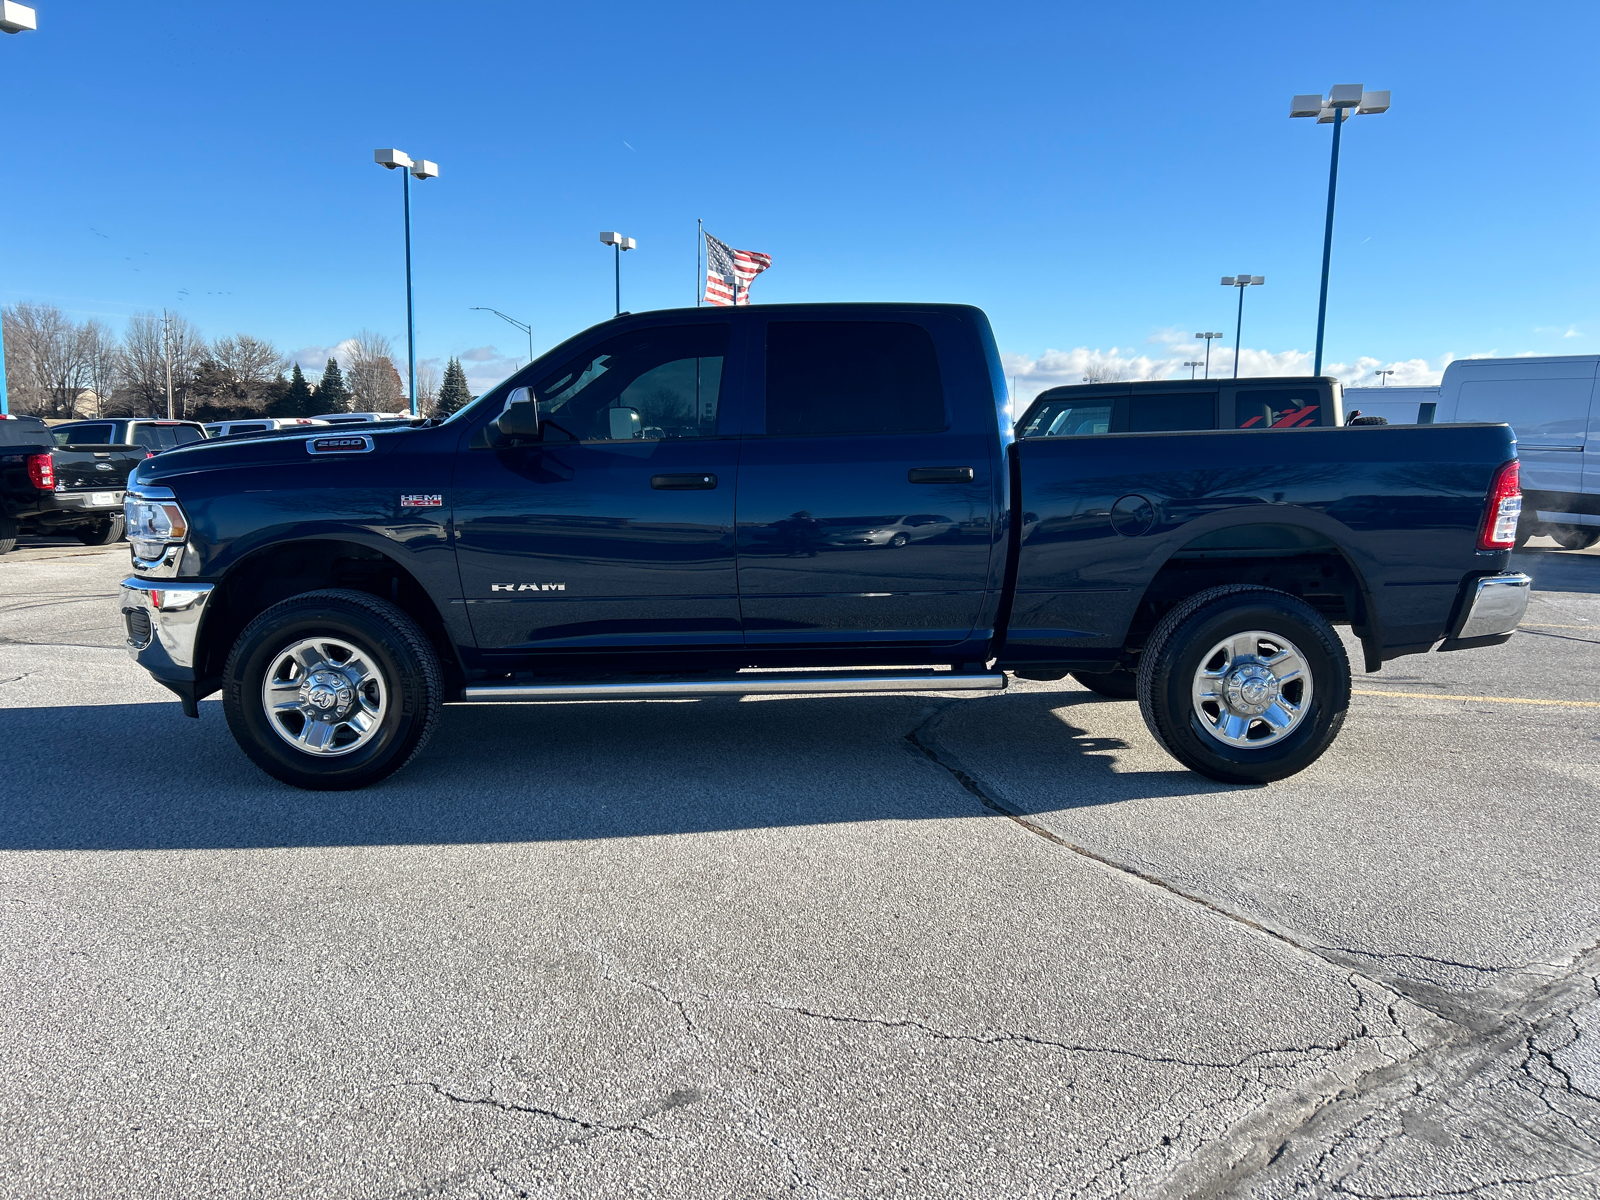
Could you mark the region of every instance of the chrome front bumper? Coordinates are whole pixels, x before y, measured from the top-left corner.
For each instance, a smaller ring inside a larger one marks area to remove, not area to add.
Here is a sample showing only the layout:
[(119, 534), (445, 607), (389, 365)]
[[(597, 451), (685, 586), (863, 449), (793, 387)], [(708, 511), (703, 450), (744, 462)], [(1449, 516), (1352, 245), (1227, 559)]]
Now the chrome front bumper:
[(1516, 629), (1525, 614), (1531, 593), (1531, 578), (1521, 572), (1483, 577), (1469, 583), (1463, 618), (1454, 638), (1460, 640), (1509, 634)]
[(121, 608), (127, 646), (133, 658), (159, 678), (171, 678), (174, 667), (192, 677), (198, 631), (214, 585), (207, 583), (172, 582), (127, 578), (120, 586)]

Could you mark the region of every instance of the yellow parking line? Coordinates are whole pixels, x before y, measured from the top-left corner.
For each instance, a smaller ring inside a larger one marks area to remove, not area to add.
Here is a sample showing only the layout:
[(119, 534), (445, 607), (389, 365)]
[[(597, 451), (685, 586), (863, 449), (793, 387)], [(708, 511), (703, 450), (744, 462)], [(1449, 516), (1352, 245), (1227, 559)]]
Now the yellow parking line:
[(1455, 701), (1594, 708), (1600, 708), (1600, 701), (1588, 701), (1497, 697), (1369, 690), (1352, 689), (1352, 695), (1410, 698)]

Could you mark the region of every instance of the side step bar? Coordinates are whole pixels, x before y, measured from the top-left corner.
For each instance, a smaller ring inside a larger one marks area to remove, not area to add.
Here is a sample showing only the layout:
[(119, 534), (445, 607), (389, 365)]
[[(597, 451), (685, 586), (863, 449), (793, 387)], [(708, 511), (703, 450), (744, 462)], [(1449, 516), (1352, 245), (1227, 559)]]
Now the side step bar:
[(479, 703), (514, 703), (573, 700), (602, 700), (755, 695), (797, 695), (939, 691), (996, 692), (1004, 690), (1007, 681), (1004, 672), (960, 673), (945, 671), (892, 671), (845, 673), (805, 672), (753, 672), (718, 678), (649, 679), (635, 682), (507, 684), (466, 686), (460, 701)]

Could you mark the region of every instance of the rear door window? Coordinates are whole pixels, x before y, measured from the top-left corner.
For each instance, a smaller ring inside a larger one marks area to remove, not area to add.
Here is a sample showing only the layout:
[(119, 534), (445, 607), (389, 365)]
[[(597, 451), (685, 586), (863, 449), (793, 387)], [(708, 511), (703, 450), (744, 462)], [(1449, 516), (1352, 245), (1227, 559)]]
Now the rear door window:
[(1304, 427), (1326, 424), (1325, 415), (1322, 411), (1323, 398), (1318, 388), (1243, 389), (1235, 394), (1235, 427), (1254, 429)]
[(1216, 429), (1216, 393), (1181, 392), (1164, 394), (1135, 391), (1128, 400), (1128, 432), (1183, 431)]
[[(190, 425), (172, 427), (175, 445), (182, 445), (205, 439), (205, 434), (201, 428)], [(266, 425), (250, 425), (237, 428), (236, 431), (265, 429)]]
[(910, 322), (772, 322), (767, 326), (766, 433), (770, 436), (808, 436), (842, 434), (886, 434), (942, 431), (947, 425), (939, 366), (933, 339), (925, 328)]
[(63, 431), (59, 431), (54, 434), (54, 439), (59, 446), (93, 445), (102, 445), (111, 444), (113, 440), (113, 425), (109, 423), (96, 423), (87, 425), (75, 426)]

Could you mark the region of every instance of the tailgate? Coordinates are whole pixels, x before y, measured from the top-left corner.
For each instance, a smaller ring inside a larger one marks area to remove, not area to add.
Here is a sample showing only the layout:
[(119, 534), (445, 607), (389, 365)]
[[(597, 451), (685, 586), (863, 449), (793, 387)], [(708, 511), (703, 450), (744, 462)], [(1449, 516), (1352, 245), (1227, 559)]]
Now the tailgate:
[(119, 503), (129, 475), (145, 457), (145, 452), (138, 447), (123, 445), (86, 445), (55, 449), (52, 454), (58, 492), (106, 492), (119, 493), (116, 499), (107, 501), (107, 505)]

